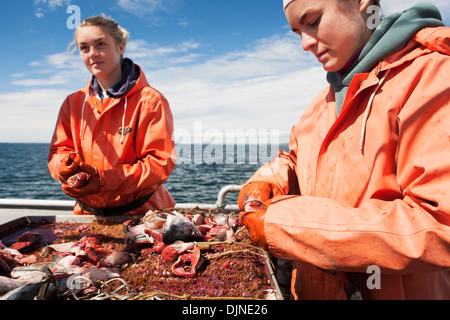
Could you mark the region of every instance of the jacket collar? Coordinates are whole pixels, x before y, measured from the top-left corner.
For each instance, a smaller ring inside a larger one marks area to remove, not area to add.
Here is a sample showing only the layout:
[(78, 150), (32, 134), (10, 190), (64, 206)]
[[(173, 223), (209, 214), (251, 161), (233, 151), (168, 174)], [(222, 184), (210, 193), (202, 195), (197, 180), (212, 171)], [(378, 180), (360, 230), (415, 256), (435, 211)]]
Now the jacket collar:
[[(121, 81), (119, 82), (111, 88), (107, 90), (108, 96), (114, 98), (122, 98), (130, 95), (143, 88), (144, 87), (149, 85), (145, 76), (141, 68), (130, 59), (124, 58), (122, 65), (122, 73), (123, 73)], [(92, 76), (88, 84), (83, 90), (90, 95), (94, 96), (98, 95), (102, 98), (102, 91), (95, 76)]]
[(428, 4), (419, 4), (401, 13), (394, 14), (383, 20), (359, 55), (348, 70), (342, 75), (338, 72), (330, 72), (326, 75), (328, 81), (334, 89), (337, 108), (337, 113), (339, 114), (343, 105), (350, 83), (355, 75), (368, 72), (384, 58), (403, 50), (411, 38), (420, 30), (427, 27), (432, 27), (443, 26), (442, 19), (439, 11), (434, 5)]

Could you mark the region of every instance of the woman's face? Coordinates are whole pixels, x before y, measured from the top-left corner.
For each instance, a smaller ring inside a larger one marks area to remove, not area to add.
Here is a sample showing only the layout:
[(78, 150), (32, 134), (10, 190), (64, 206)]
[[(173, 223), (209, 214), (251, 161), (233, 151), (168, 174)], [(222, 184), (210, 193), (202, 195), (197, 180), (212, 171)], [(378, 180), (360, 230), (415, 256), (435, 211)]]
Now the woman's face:
[(293, 31), (302, 37), (302, 46), (305, 51), (311, 51), (316, 57), (326, 71), (332, 72), (341, 70), (357, 51), (366, 44), (372, 34), (366, 26), (366, 17), (365, 10), (371, 1), (345, 0), (295, 0), (288, 5), (285, 12), (288, 21)]
[(76, 42), (80, 52), (80, 54), (89, 72), (100, 79), (114, 78), (121, 69), (121, 57), (124, 51), (124, 44), (117, 45), (113, 37), (108, 33), (104, 31), (102, 27), (94, 26), (85, 26), (78, 29), (76, 33)]

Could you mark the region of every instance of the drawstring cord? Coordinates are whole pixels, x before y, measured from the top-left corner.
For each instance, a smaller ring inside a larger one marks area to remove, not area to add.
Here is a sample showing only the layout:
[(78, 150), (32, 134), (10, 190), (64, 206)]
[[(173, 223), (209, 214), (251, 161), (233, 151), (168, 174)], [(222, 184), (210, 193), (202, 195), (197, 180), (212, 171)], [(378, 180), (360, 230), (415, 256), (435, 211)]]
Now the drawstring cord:
[(371, 96), (365, 111), (362, 128), (361, 129), (361, 138), (359, 144), (359, 149), (362, 151), (365, 140), (367, 123), (370, 111), (376, 94), (381, 86), (384, 82), (387, 77), (389, 70), (388, 70), (379, 82), (377, 86)]
[(79, 136), (81, 140), (82, 137), (82, 133), (84, 121), (84, 115), (85, 105), (87, 101), (89, 95), (86, 95), (83, 105), (82, 109), (81, 118), (81, 123)]
[[(122, 126), (120, 143), (123, 144), (124, 140), (125, 132), (125, 120), (127, 105), (127, 97), (125, 97), (125, 102), (123, 115), (122, 120)], [(88, 97), (88, 95), (87, 94), (83, 104), (81, 115), (81, 123), (79, 135), (80, 139), (82, 138), (82, 133), (84, 122), (84, 117), (85, 107)]]
[(121, 137), (120, 142), (122, 145), (124, 141), (125, 131), (125, 120), (127, 105), (127, 97), (125, 97), (124, 111), (123, 114), (122, 120), (122, 124)]

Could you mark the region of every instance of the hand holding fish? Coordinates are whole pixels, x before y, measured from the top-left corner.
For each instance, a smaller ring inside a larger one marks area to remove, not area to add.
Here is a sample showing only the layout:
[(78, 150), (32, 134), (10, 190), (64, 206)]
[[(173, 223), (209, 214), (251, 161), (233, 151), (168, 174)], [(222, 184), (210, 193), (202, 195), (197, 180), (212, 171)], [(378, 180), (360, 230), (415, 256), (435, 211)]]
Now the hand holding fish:
[(84, 197), (90, 195), (98, 193), (100, 186), (101, 178), (101, 174), (100, 170), (84, 162), (80, 162), (79, 167), (81, 172), (72, 177), (68, 179), (67, 183), (61, 185), (61, 187), (64, 192), (71, 197), (79, 199)]
[(255, 181), (257, 182), (252, 182), (244, 186), (240, 192), (238, 200), (238, 205), (241, 210), (248, 212), (256, 212), (265, 208), (263, 203), (277, 195), (283, 194), (278, 190), (278, 188), (271, 183), (263, 181)]
[(250, 235), (251, 240), (261, 246), (264, 250), (268, 250), (267, 242), (264, 230), (264, 223), (266, 211), (272, 201), (270, 199), (263, 204), (264, 208), (258, 211), (254, 212), (250, 212), (244, 211), (240, 212), (239, 216), (239, 220), (249, 229)]
[(79, 165), (83, 159), (83, 157), (81, 153), (77, 152), (74, 152), (69, 155), (61, 159), (58, 173), (60, 182), (64, 183), (68, 183), (67, 182), (68, 179), (81, 171), (79, 167)]

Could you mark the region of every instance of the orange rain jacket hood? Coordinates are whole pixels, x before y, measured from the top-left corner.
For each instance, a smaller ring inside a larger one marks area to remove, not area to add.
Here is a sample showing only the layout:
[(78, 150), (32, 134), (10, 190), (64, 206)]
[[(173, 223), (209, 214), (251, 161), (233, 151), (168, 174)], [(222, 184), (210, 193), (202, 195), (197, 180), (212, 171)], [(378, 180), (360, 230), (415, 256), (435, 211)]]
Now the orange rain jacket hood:
[[(293, 297), (299, 299), (346, 299), (345, 289), (351, 287), (353, 277), (364, 299), (450, 299), (450, 85), (448, 78), (450, 71), (450, 27), (426, 27), (415, 33), (401, 49), (384, 57), (366, 72), (355, 74), (349, 84), (341, 112), (337, 114), (335, 92), (331, 86), (322, 91), (312, 102), (292, 130), (289, 153), (280, 151), (278, 156), (258, 170), (248, 181), (269, 181), (287, 195), (275, 198), (267, 210), (264, 225), (266, 238), (271, 252), (277, 257), (294, 261), (291, 289)], [(378, 282), (370, 266), (377, 266), (381, 272)]]
[[(124, 205), (144, 196), (153, 193), (150, 199), (141, 207), (126, 214), (143, 214), (150, 210), (173, 207), (175, 202), (163, 185), (175, 168), (176, 156), (173, 139), (173, 117), (168, 103), (161, 93), (150, 87), (142, 70), (136, 65), (139, 76), (133, 87), (122, 98), (106, 98), (100, 99), (93, 89), (94, 80), (84, 88), (68, 96), (61, 107), (50, 149), (48, 168), (53, 178), (58, 180), (58, 167), (62, 158), (75, 151), (83, 154), (85, 162), (103, 171), (102, 181), (99, 193), (79, 199), (85, 204), (95, 208), (116, 207)], [(78, 205), (73, 209), (76, 214), (89, 212), (80, 212)]]

